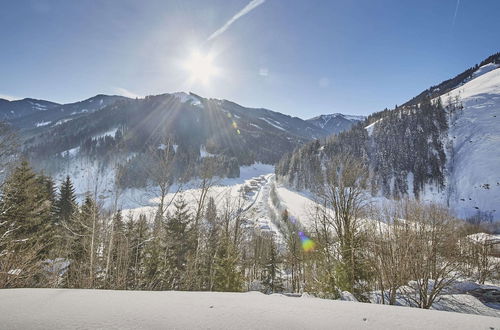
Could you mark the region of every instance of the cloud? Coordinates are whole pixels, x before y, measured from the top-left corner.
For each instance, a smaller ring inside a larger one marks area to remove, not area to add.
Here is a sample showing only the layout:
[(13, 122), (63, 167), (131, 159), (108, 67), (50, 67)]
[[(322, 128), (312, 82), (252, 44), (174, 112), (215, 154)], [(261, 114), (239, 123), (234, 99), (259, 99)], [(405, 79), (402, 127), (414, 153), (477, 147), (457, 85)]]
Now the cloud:
[(0, 99), (5, 99), (9, 101), (18, 100), (22, 98), (16, 97), (11, 95), (3, 94), (0, 93)]
[(456, 6), (454, 14), (452, 24), (452, 28), (455, 24), (455, 23), (459, 7), (460, 3), (460, 0), (457, 0)]
[(267, 0), (251, 0), (245, 7), (236, 14), (229, 20), (220, 28), (213, 33), (208, 37), (207, 41), (209, 41), (217, 37), (223, 33), (235, 22), (240, 18), (245, 15), (247, 14), (254, 9), (265, 2)]
[(119, 94), (119, 95), (131, 98), (142, 98), (143, 96), (137, 94), (131, 91), (121, 87), (114, 87), (113, 89), (115, 93)]
[(264, 76), (264, 77), (268, 76), (269, 72), (268, 68), (263, 68), (265, 67), (259, 69), (259, 74), (260, 76)]

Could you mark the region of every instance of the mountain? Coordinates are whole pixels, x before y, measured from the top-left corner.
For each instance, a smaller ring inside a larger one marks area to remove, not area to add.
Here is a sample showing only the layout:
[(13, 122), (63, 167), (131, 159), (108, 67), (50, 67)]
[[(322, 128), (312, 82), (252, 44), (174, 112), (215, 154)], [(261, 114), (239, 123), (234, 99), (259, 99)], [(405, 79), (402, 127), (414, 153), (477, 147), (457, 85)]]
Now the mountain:
[[(79, 102), (64, 104), (59, 104), (46, 101), (36, 101), (38, 102), (27, 101), (36, 105), (36, 111), (29, 111), (11, 118), (5, 118), (15, 127), (21, 129), (26, 129), (43, 126), (60, 124), (64, 121), (70, 120), (87, 113), (92, 113), (116, 102), (120, 100), (126, 100), (127, 98), (120, 96), (97, 95), (93, 97)], [(13, 112), (19, 114), (9, 104), (5, 104), (5, 112)], [(42, 106), (45, 111), (40, 111)], [(25, 99), (20, 101), (31, 100), (32, 99)]]
[(248, 108), (226, 100), (208, 99), (195, 94), (182, 92), (150, 96), (140, 99), (131, 99), (119, 96), (98, 95), (80, 102), (60, 105), (56, 104), (45, 111), (30, 112), (8, 121), (19, 130), (23, 143), (23, 153), (36, 168), (59, 179), (67, 174), (87, 180), (89, 171), (99, 172), (109, 184), (113, 184), (117, 169), (120, 169), (121, 183), (127, 187), (145, 187), (148, 183), (148, 169), (153, 161), (151, 150), (165, 150), (168, 141), (175, 155), (173, 172), (174, 179), (186, 179), (199, 175), (204, 163), (215, 160), (215, 174), (224, 177), (239, 177), (239, 167), (256, 163), (275, 164), (285, 152), (290, 152), (307, 142), (327, 137), (330, 132), (307, 121), (265, 109)]
[(42, 100), (27, 98), (20, 100), (9, 101), (4, 99), (0, 99), (0, 120), (5, 120), (9, 121), (18, 118), (37, 113), (42, 113), (53, 109), (59, 106), (59, 104), (53, 102)]
[(362, 121), (367, 117), (361, 116), (347, 115), (339, 113), (335, 113), (333, 114), (325, 114), (306, 120), (308, 122), (314, 125), (327, 131), (331, 134), (337, 134), (341, 132), (350, 129), (356, 122)]
[(500, 160), (500, 56), (498, 52), (481, 63), (449, 80), (428, 89), (400, 107), (372, 114), (365, 120), (353, 125), (351, 129), (330, 138), (322, 143), (316, 142), (310, 143), (290, 154), (286, 154), (277, 166), (276, 173), (280, 180), (297, 189), (313, 189), (321, 178), (321, 169), (338, 155), (346, 152), (355, 155), (369, 167), (370, 179), (370, 188), (372, 195), (393, 198), (413, 196), (446, 204), (463, 218), (479, 215), (491, 219), (500, 219), (500, 179), (498, 168)]

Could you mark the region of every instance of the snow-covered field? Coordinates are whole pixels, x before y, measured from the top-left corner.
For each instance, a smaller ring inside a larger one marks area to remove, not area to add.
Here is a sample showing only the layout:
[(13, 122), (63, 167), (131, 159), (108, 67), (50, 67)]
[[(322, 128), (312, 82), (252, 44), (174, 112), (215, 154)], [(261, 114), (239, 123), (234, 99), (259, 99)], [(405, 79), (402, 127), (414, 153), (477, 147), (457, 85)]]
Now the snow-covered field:
[(241, 293), (187, 292), (166, 291), (162, 292), (135, 291), (50, 289), (0, 289), (0, 327), (6, 329), (486, 329), (500, 329), (500, 319), (491, 317), (382, 305), (328, 300), (306, 297), (297, 298), (280, 295), (265, 295), (257, 292)]

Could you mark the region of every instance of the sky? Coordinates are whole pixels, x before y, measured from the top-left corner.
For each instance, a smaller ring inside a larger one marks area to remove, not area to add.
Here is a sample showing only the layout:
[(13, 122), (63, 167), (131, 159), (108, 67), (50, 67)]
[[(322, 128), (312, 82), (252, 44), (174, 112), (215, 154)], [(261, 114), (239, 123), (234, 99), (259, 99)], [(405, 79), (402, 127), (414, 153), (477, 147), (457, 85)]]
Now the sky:
[(269, 109), (306, 119), (320, 114), (337, 112), (364, 115), (403, 103), (430, 86), (452, 77), (500, 50), (498, 31), (499, 0), (346, 0), (342, 1), (328, 0), (146, 0), (142, 1), (122, 0), (18, 0), (0, 2), (0, 98), (17, 99), (28, 97), (63, 103), (75, 102), (100, 94), (117, 94), (133, 97), (183, 91), (190, 91), (205, 97), (231, 100), (244, 106)]

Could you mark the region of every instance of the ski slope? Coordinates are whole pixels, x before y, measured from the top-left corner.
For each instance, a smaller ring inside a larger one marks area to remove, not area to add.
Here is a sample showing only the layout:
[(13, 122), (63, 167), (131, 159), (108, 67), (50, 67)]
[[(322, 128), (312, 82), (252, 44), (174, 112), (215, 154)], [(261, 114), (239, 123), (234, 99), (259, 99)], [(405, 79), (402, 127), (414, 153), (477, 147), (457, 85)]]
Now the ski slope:
[(297, 298), (280, 295), (265, 295), (257, 292), (241, 293), (189, 292), (165, 291), (122, 291), (100, 290), (50, 289), (0, 289), (0, 323), (2, 328), (9, 329), (202, 329), (500, 329), (500, 319), (491, 317), (373, 304), (344, 301), (337, 301), (306, 297)]

